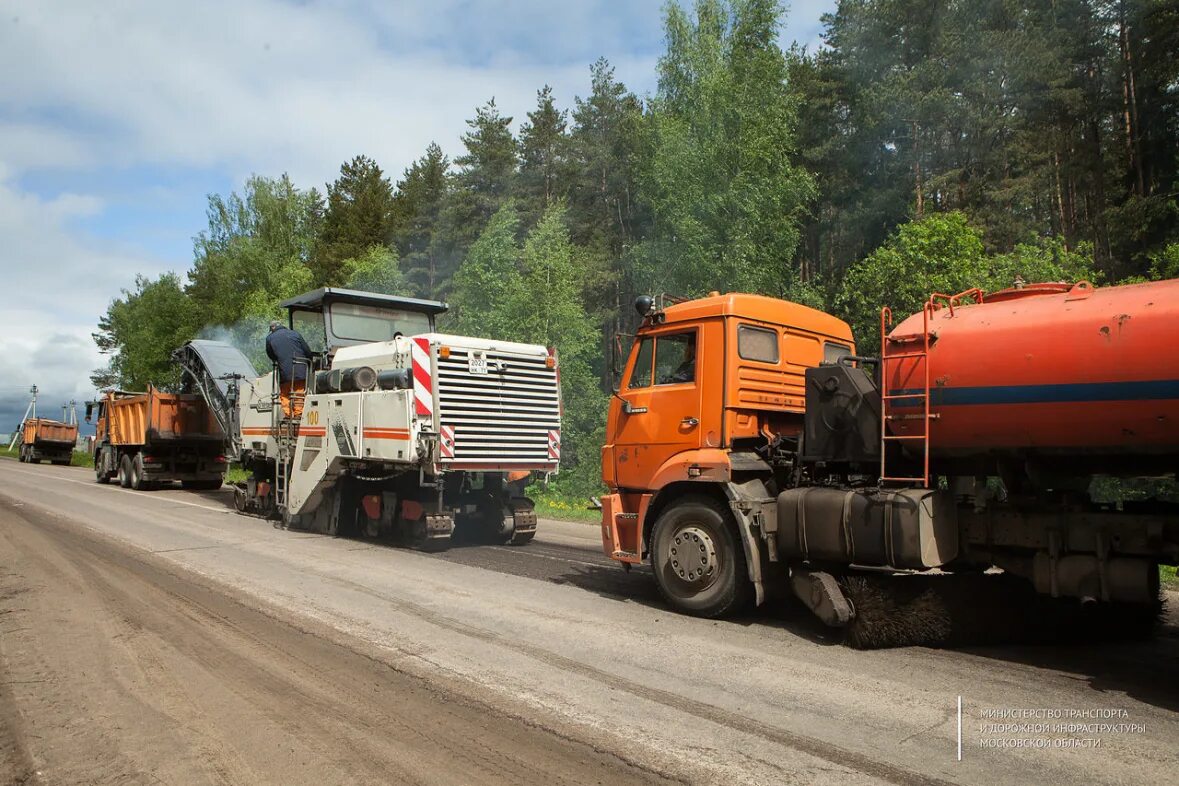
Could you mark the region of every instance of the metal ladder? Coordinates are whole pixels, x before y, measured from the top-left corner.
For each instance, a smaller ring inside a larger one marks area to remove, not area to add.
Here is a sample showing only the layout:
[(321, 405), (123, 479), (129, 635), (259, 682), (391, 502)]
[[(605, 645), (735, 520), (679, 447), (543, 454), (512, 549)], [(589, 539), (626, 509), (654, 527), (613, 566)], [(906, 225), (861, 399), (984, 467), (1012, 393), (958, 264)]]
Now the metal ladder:
[[(881, 311), (881, 361), (880, 365), (882, 396), (880, 483), (910, 484), (917, 483), (924, 487), (930, 487), (930, 443), (932, 422), (941, 416), (931, 411), (931, 385), (929, 355), (931, 343), (930, 321), (934, 312), (944, 307), (948, 308), (950, 317), (954, 316), (954, 307), (969, 297), (977, 304), (984, 301), (984, 291), (978, 288), (972, 288), (956, 295), (933, 293), (923, 306), (922, 314), (923, 320), (921, 333), (889, 337), (888, 332), (892, 319), (892, 310), (885, 306)], [(908, 443), (919, 443), (922, 457), (922, 477), (889, 475), (887, 463), (889, 442)], [(890, 390), (890, 363), (912, 359), (919, 368), (921, 387), (916, 390)], [(923, 425), (919, 434), (890, 434), (889, 423), (918, 420)], [(921, 402), (921, 413), (896, 413), (891, 402), (902, 399)], [(913, 349), (891, 354), (886, 350), (890, 343), (894, 345), (917, 345)]]
[[(892, 319), (891, 309), (884, 307), (881, 312), (881, 442), (880, 483), (917, 484), (928, 488), (930, 452), (930, 424), (938, 416), (931, 412), (930, 387), (930, 375), (928, 357), (930, 343), (929, 320), (935, 305), (933, 297), (922, 307), (923, 323), (921, 333), (889, 337), (888, 332)], [(888, 467), (889, 442), (918, 444), (922, 457), (923, 471), (921, 477), (890, 475)], [(899, 390), (890, 388), (891, 373), (897, 364), (911, 359), (918, 368), (921, 387), (916, 390)], [(890, 424), (902, 421), (919, 421), (922, 425), (919, 434), (890, 434)], [(921, 413), (895, 413), (893, 401), (920, 401)], [(888, 344), (897, 345), (917, 345), (911, 349), (897, 353), (889, 353)]]

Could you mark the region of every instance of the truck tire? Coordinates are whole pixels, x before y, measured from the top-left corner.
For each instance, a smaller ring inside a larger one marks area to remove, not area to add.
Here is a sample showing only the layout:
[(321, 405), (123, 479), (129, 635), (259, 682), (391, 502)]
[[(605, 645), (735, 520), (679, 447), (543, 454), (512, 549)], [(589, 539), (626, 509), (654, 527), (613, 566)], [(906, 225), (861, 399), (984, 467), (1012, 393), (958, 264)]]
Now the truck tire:
[(130, 488), (132, 468), (130, 457), (125, 454), (119, 461), (117, 478), (120, 486), (124, 488)]
[(748, 603), (752, 593), (744, 550), (739, 540), (731, 513), (721, 502), (705, 496), (691, 495), (674, 502), (661, 512), (653, 528), (650, 553), (652, 566), (660, 593), (669, 605), (678, 611), (692, 616), (716, 618), (738, 611)]
[(100, 456), (96, 456), (94, 464), (95, 468), (96, 482), (102, 484), (109, 484), (111, 479), (110, 476), (103, 465)]
[(131, 464), (130, 481), (130, 487), (135, 490), (148, 490), (150, 487), (150, 483), (144, 480), (144, 462), (141, 454), (136, 454)]

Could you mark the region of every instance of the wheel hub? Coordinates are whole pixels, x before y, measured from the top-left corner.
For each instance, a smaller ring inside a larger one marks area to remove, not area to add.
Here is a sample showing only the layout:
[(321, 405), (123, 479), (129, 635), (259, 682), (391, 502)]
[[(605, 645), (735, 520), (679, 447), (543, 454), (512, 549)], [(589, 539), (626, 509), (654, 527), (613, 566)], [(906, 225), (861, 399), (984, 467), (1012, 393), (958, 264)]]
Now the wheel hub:
[(695, 526), (687, 526), (676, 533), (669, 546), (668, 563), (673, 571), (682, 581), (692, 584), (703, 584), (711, 581), (717, 570), (716, 547), (712, 537), (706, 530)]

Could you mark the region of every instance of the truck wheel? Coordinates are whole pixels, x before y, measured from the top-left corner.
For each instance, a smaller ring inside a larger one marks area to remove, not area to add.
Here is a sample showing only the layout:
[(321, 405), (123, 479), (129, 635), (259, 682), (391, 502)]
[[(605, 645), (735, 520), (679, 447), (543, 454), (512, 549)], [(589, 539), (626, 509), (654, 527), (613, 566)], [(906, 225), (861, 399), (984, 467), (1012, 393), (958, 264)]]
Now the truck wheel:
[(96, 457), (95, 462), (95, 468), (96, 482), (103, 484), (109, 484), (111, 479), (100, 458)]
[(752, 586), (748, 579), (746, 556), (737, 536), (730, 512), (719, 502), (705, 496), (687, 496), (665, 509), (656, 521), (652, 535), (651, 563), (661, 595), (676, 610), (693, 616), (716, 618), (737, 611), (749, 601)]
[(124, 455), (119, 462), (118, 474), (117, 476), (119, 485), (124, 488), (130, 488), (131, 482), (131, 476), (132, 470), (131, 461), (129, 456)]
[(150, 483), (144, 480), (144, 464), (142, 455), (137, 454), (132, 461), (130, 476), (130, 488), (137, 490), (146, 490), (150, 487)]

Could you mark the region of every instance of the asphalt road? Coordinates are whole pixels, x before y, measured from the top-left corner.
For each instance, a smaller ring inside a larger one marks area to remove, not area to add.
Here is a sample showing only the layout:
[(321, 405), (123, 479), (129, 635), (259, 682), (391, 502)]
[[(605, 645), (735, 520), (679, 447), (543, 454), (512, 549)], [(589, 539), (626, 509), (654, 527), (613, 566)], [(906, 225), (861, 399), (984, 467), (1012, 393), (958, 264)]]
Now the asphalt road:
[[(536, 542), (526, 547), (467, 547), (432, 556), (367, 542), (277, 530), (268, 522), (232, 513), (227, 493), (136, 492), (95, 484), (89, 471), (0, 461), (0, 783), (618, 783), (668, 780), (690, 783), (1175, 783), (1179, 768), (1179, 629), (1173, 609), (1159, 637), (1151, 642), (1059, 647), (984, 647), (958, 651), (912, 648), (867, 652), (848, 649), (798, 610), (779, 606), (730, 622), (701, 621), (669, 613), (660, 605), (648, 570), (626, 572), (602, 557), (591, 526), (542, 521)], [(958, 759), (958, 697), (962, 700), (962, 757)]]

